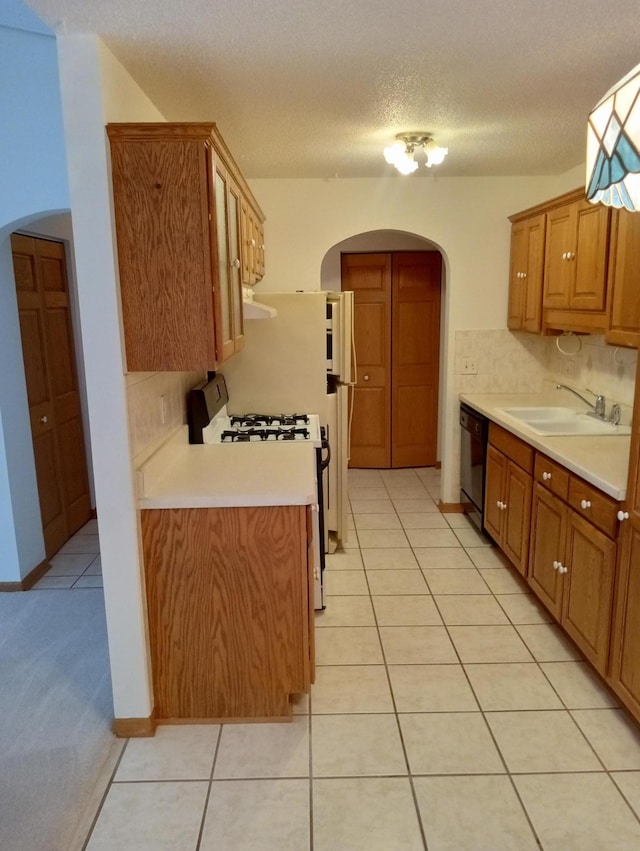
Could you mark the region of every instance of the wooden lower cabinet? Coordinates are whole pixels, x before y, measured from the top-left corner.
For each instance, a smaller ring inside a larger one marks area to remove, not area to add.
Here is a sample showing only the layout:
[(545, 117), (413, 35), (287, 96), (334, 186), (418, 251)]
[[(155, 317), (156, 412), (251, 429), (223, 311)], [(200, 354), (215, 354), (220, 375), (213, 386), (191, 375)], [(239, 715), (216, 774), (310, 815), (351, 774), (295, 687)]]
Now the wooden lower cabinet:
[(529, 472), (532, 468), (533, 453), (528, 447), (523, 451), (525, 444), (492, 424), (490, 431), (490, 441), (487, 452), (484, 523), (487, 531), (522, 575), (526, 575), (527, 570), (531, 508), (532, 478)]
[(588, 659), (601, 674), (606, 674), (608, 656), (615, 571), (616, 543), (537, 483), (534, 490), (528, 581), (535, 593), (564, 628)]
[(272, 506), (264, 507), (161, 509), (142, 510), (141, 517), (150, 644), (156, 719), (229, 719), (244, 720), (283, 719), (291, 716), (290, 694), (308, 691), (314, 675), (313, 642), (313, 573), (309, 506)]
[(621, 537), (620, 554), (616, 591), (616, 602), (612, 633), (612, 646), (610, 672), (608, 682), (636, 718), (640, 721), (640, 531), (627, 524)]

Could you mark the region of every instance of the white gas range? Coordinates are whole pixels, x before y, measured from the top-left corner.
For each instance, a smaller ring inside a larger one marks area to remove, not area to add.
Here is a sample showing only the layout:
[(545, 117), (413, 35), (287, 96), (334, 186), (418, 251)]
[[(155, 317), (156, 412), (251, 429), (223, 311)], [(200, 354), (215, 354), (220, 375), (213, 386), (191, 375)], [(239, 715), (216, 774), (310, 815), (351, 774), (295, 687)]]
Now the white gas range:
[(330, 448), (318, 415), (313, 413), (303, 414), (294, 413), (286, 414), (229, 414), (227, 410), (228, 394), (224, 376), (216, 375), (190, 391), (188, 408), (189, 416), (189, 443), (228, 446), (231, 453), (238, 444), (266, 444), (286, 446), (292, 443), (307, 442), (316, 450), (316, 471), (317, 503), (313, 506), (314, 604), (316, 610), (324, 610), (323, 578), (325, 559), (325, 529), (323, 483), (323, 472), (330, 462)]

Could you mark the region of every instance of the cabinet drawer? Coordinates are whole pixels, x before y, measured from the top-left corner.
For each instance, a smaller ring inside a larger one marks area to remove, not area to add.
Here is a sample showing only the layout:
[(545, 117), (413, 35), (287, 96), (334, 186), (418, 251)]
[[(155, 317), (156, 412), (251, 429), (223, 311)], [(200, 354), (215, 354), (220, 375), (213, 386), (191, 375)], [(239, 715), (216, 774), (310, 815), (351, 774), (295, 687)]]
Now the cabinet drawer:
[(535, 460), (535, 468), (534, 475), (535, 481), (541, 484), (550, 491), (565, 501), (568, 499), (570, 474), (565, 468), (550, 459), (546, 456), (540, 453), (536, 453)]
[(617, 517), (618, 503), (600, 491), (577, 477), (571, 476), (569, 484), (569, 504), (578, 514), (588, 520), (611, 538), (616, 538), (618, 522)]
[(491, 421), (489, 432), (489, 442), (515, 463), (529, 473), (533, 473), (533, 465), (534, 451), (532, 447), (509, 432), (492, 422)]

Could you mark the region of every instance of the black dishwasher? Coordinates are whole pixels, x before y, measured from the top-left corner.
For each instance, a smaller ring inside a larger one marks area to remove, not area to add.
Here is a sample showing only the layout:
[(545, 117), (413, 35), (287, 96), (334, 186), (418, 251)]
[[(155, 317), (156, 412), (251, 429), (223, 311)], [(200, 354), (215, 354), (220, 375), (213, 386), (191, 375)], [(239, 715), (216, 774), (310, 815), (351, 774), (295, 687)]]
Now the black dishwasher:
[(488, 437), (488, 419), (462, 402), (460, 408), (461, 442), (460, 466), (461, 486), (461, 501), (464, 505), (468, 517), (477, 526), (480, 531), (484, 531), (483, 513), (484, 509), (486, 456)]

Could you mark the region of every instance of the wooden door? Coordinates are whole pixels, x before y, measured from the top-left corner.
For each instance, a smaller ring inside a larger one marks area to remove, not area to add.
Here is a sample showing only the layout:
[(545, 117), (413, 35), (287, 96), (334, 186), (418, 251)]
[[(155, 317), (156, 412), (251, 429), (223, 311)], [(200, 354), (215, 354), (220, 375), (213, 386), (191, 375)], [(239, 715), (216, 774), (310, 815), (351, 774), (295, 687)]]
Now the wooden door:
[(561, 501), (549, 493), (541, 485), (535, 484), (531, 524), (531, 536), (529, 558), (529, 571), (528, 580), (537, 595), (552, 613), (556, 619), (560, 621), (562, 600), (562, 577), (553, 565), (564, 558), (568, 509)]
[[(640, 722), (640, 393), (635, 394), (626, 507), (629, 517), (620, 523), (619, 551), (615, 597), (615, 611), (612, 632), (612, 645), (610, 675), (609, 679), (612, 686), (622, 697), (626, 705)], [(640, 360), (636, 375), (636, 387), (640, 387)]]
[(507, 458), (490, 443), (487, 450), (485, 478), (485, 492), (484, 523), (486, 530), (498, 545), (502, 543), (503, 513), (501, 506), (504, 501), (504, 485), (506, 473)]
[(391, 466), (395, 468), (433, 466), (437, 460), (438, 399), (440, 327), (441, 257), (439, 251), (395, 253), (392, 258), (392, 358), (391, 397), (392, 415)]
[(575, 222), (573, 212), (574, 204), (567, 204), (551, 211), (547, 215), (545, 258), (544, 291), (543, 306), (547, 309), (569, 308), (575, 265), (575, 261), (566, 255), (575, 253)]
[(600, 673), (605, 674), (608, 658), (615, 566), (616, 544), (578, 514), (570, 510), (566, 553), (563, 563), (567, 570), (563, 577), (564, 585), (562, 615), (562, 625), (594, 666)]
[(611, 302), (609, 328), (606, 333), (606, 341), (611, 344), (636, 347), (640, 346), (640, 216), (625, 210), (620, 210), (613, 213), (612, 224), (611, 251), (609, 263), (608, 284)]
[(606, 293), (605, 295), (609, 237), (610, 210), (602, 205), (594, 205), (584, 200), (575, 204), (576, 230), (576, 258), (570, 262), (576, 267), (572, 280), (571, 309), (578, 310), (604, 311), (605, 307)]
[(506, 505), (502, 548), (507, 556), (522, 575), (527, 576), (528, 550), (531, 513), (532, 477), (512, 462), (508, 462), (506, 470), (505, 491), (505, 500)]
[(378, 254), (342, 255), (342, 289), (354, 291), (354, 342), (357, 358), (357, 383), (353, 390), (353, 414), (351, 436), (351, 467), (386, 468), (391, 467), (391, 254)]
[(74, 532), (90, 519), (91, 510), (86, 461), (64, 251), (62, 243), (14, 234), (11, 238), (22, 344), (35, 462), (46, 555), (49, 559)]

